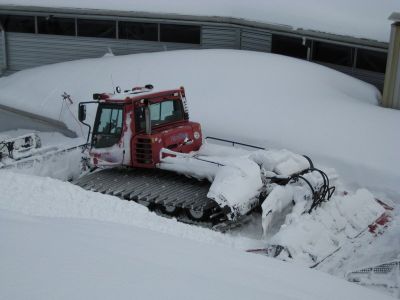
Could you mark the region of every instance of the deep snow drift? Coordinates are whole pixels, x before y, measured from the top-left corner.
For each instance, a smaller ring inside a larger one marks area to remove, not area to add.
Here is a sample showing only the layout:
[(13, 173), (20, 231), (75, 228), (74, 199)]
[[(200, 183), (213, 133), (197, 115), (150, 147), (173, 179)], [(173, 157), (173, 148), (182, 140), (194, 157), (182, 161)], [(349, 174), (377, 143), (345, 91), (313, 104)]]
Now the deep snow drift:
[(93, 92), (112, 92), (112, 81), (124, 88), (152, 83), (156, 90), (176, 88), (183, 85), (186, 89), (191, 119), (201, 123), (205, 136), (210, 135), (247, 142), (268, 148), (287, 149), (310, 156), (315, 162), (334, 167), (347, 183), (379, 190), (400, 192), (400, 161), (397, 156), (400, 143), (397, 130), (400, 126), (400, 111), (377, 107), (380, 95), (374, 87), (351, 77), (313, 63), (272, 54), (227, 50), (212, 50), (190, 51), (180, 51), (89, 59), (34, 68), (0, 79), (0, 103), (59, 120), (62, 105), (61, 94), (68, 91), (75, 103), (68, 109), (66, 104), (60, 118), (80, 134), (83, 130), (72, 116), (70, 110), (76, 114), (78, 101), (90, 101)]
[(223, 246), (200, 243), (130, 226), (85, 220), (56, 218), (41, 218), (12, 213), (0, 209), (0, 236), (8, 242), (0, 244), (0, 299), (7, 299), (189, 299), (274, 299), (279, 300), (298, 299), (306, 300), (335, 299), (388, 299), (392, 298), (319, 272), (267, 258), (238, 251)]
[(0, 4), (55, 7), (105, 9), (138, 12), (163, 13), (187, 15), (231, 17), (240, 19), (292, 26), (296, 28), (310, 29), (318, 31), (359, 37), (385, 41), (389, 41), (390, 25), (388, 18), (392, 12), (400, 10), (400, 3), (396, 0), (387, 0), (383, 2), (378, 0), (353, 0), (349, 1), (341, 0), (330, 1), (306, 0), (299, 2), (291, 0), (245, 0), (217, 0), (190, 1), (140, 0), (133, 1), (125, 0), (116, 0), (111, 2), (104, 0), (60, 0), (56, 1), (50, 0), (0, 0)]
[[(0, 298), (25, 299), (86, 299), (90, 298), (187, 299), (189, 294), (191, 299), (264, 299), (269, 297), (275, 299), (390, 299), (385, 296), (318, 272), (268, 258), (242, 252), (231, 248), (243, 249), (260, 246), (256, 241), (222, 234), (159, 217), (134, 202), (121, 201), (113, 197), (85, 191), (78, 187), (52, 179), (11, 173), (6, 171), (0, 171), (0, 235), (5, 242), (0, 243)], [(135, 225), (127, 227), (122, 224)]]

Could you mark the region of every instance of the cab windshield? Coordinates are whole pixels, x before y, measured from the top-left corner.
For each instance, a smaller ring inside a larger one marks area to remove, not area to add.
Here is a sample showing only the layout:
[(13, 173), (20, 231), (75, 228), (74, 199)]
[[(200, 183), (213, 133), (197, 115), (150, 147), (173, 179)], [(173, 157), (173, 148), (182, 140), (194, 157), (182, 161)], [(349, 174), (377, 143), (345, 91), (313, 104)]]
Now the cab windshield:
[(123, 125), (123, 107), (119, 105), (118, 106), (114, 105), (115, 106), (99, 106), (98, 112), (96, 117), (96, 121), (94, 129), (93, 140), (93, 146), (96, 148), (102, 148), (109, 147), (115, 144), (119, 141), (122, 131)]
[[(149, 107), (150, 109), (151, 127), (153, 127), (170, 123), (183, 120), (183, 111), (182, 106), (180, 102), (175, 100), (166, 100), (161, 102), (155, 103), (151, 103)], [(135, 112), (136, 130), (139, 131), (145, 130), (145, 107), (136, 107)]]

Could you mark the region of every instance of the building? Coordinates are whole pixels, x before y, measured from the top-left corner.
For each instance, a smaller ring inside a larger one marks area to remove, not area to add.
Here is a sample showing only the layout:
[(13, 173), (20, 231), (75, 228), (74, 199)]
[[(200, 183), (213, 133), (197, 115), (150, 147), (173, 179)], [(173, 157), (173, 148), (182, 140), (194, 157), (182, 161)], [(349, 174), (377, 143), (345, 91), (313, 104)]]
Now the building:
[(389, 43), (371, 40), (325, 33), (309, 30), (295, 29), (289, 26), (275, 25), (227, 17), (205, 17), (185, 15), (178, 15), (89, 9), (30, 7), (6, 5), (0, 5), (0, 66), (2, 75), (7, 75), (19, 70), (57, 62), (102, 56), (110, 49), (115, 55), (181, 49), (209, 49), (216, 48), (249, 50), (282, 54), (319, 63), (371, 83), (383, 91), (384, 80)]

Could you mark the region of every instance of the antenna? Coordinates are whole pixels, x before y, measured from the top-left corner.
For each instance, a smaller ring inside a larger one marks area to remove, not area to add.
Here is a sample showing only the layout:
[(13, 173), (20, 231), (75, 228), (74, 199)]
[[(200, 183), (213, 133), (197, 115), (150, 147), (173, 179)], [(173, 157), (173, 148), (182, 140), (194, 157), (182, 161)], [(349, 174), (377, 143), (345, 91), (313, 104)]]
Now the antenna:
[(110, 77), (112, 86), (113, 94), (115, 94), (115, 84), (114, 83), (112, 74), (110, 74)]

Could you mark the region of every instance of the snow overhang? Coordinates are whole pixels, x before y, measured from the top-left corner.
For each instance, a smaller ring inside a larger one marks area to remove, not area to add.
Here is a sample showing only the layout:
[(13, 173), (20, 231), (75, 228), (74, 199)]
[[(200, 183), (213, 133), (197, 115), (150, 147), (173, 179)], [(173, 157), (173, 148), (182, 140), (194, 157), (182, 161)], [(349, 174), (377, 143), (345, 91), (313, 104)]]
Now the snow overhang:
[(400, 23), (400, 12), (394, 12), (394, 14), (393, 12), (389, 18), (389, 20), (394, 22), (396, 23)]

